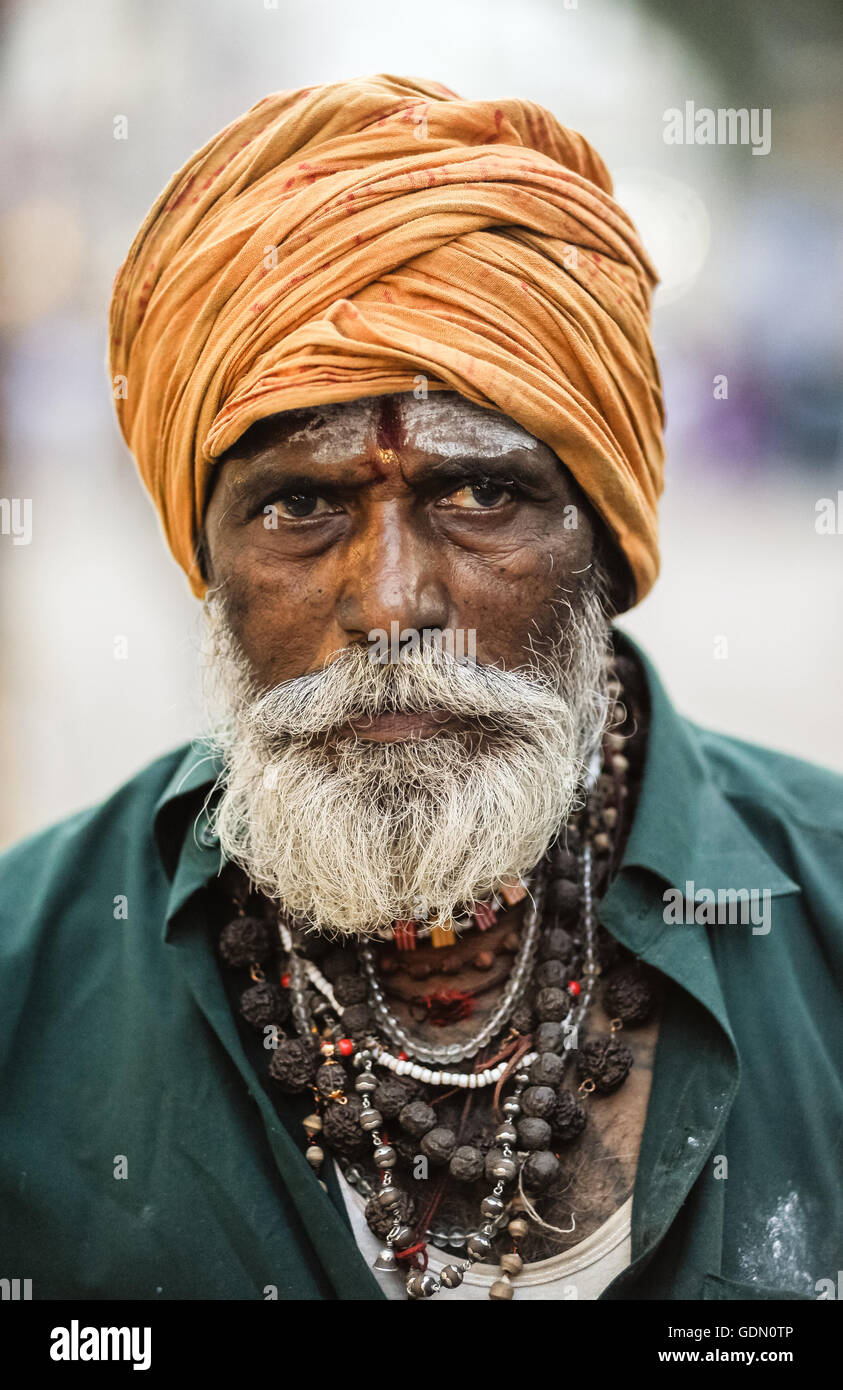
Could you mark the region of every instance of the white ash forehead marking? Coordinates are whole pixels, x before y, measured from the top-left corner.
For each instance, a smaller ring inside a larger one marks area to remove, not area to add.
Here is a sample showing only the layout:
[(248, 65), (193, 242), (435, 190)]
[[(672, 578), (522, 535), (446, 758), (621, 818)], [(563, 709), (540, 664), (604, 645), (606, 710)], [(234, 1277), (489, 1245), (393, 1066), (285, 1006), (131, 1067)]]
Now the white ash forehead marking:
[(314, 417), (288, 437), (287, 444), (292, 445), (305, 445), (312, 461), (316, 463), (331, 463), (336, 461), (338, 448), (348, 456), (364, 454), (369, 446), (372, 427), (371, 407), (362, 401), (353, 401), (346, 404), (333, 404), (314, 407)]
[(763, 1225), (763, 1240), (759, 1243), (746, 1242), (740, 1254), (739, 1265), (741, 1277), (748, 1282), (757, 1283), (764, 1287), (803, 1293), (814, 1293), (815, 1278), (806, 1268), (809, 1262), (806, 1217), (797, 1191), (791, 1191), (787, 1196), (779, 1199), (771, 1215), (759, 1218)]
[[(412, 434), (412, 445), (423, 452), (444, 457), (471, 454), (478, 458), (494, 458), (515, 448), (535, 450), (540, 442), (516, 421), (450, 393), (432, 393), (425, 402), (409, 396), (400, 400), (401, 416), (405, 426)], [(335, 462), (338, 449), (350, 456), (364, 454), (370, 447), (379, 421), (378, 396), (346, 402), (313, 407), (313, 417), (287, 438), (290, 445), (304, 445), (314, 463)]]
[(413, 442), (424, 452), (448, 457), (468, 453), (480, 458), (493, 458), (506, 451), (518, 448), (535, 450), (540, 442), (518, 423), (472, 402), (462, 401), (456, 409), (452, 399), (437, 399), (435, 392), (425, 401), (414, 401), (404, 406), (405, 419), (414, 421)]

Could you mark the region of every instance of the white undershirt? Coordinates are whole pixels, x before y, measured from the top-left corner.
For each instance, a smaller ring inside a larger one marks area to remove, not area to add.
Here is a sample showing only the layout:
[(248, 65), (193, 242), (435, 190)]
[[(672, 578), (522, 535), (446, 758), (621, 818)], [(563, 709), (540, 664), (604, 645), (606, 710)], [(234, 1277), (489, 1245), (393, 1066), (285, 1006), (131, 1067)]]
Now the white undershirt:
[[(631, 1196), (607, 1221), (587, 1238), (563, 1253), (525, 1266), (512, 1280), (515, 1300), (594, 1300), (631, 1261), (631, 1220), (632, 1200)], [(365, 1198), (348, 1184), (337, 1164), (337, 1176), (356, 1240), (363, 1256), (372, 1265), (383, 1245), (369, 1228), (364, 1216)], [(499, 1266), (474, 1263), (459, 1288), (445, 1291), (431, 1302), (489, 1300), (489, 1288), (500, 1276)], [(388, 1299), (406, 1301), (403, 1278), (400, 1274), (372, 1270)], [(445, 1264), (462, 1262), (428, 1245), (428, 1269), (437, 1276)]]

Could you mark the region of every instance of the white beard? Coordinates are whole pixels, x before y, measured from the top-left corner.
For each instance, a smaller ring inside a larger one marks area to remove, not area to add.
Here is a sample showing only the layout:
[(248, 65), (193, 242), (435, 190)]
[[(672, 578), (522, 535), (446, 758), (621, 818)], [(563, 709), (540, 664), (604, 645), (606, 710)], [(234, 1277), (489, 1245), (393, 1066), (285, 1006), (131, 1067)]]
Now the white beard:
[[(360, 645), (345, 648), (323, 669), (260, 693), (232, 633), (221, 600), (207, 601), (208, 669), (219, 713), (212, 736), (225, 764), (214, 822), (224, 855), (243, 869), (254, 885), (302, 922), (332, 935), (370, 935), (396, 920), (457, 914), (533, 869), (571, 813), (607, 717), (606, 686), (610, 628), (595, 587), (568, 622), (564, 642), (518, 671), (460, 663), (438, 646), (426, 645), (391, 665), (378, 664)], [(388, 712), (446, 711), (465, 721), (470, 730), (443, 730), (431, 737), (390, 742), (365, 741), (336, 731), (348, 722)]]

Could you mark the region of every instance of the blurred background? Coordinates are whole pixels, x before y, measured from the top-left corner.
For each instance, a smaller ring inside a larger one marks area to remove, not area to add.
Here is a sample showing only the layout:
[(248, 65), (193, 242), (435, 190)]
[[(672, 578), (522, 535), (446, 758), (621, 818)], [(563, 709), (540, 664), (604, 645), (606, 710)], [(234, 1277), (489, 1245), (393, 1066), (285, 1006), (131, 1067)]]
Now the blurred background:
[[(837, 0), (761, 5), (749, 0), (367, 0), (124, 0), (26, 0), (3, 8), (2, 156), (3, 160), (0, 499), (32, 500), (31, 544), (15, 544), (12, 509), (0, 507), (0, 845), (98, 799), (155, 756), (203, 728), (197, 666), (199, 609), (169, 554), (116, 426), (105, 365), (107, 307), (112, 280), (147, 210), (173, 171), (217, 130), (270, 91), (379, 72), (434, 77), (469, 98), (529, 97), (587, 136), (603, 157), (663, 279), (655, 299), (654, 334), (664, 380), (668, 418), (662, 576), (652, 595), (621, 623), (648, 649), (680, 709), (698, 722), (843, 770), (840, 724), (843, 611), (843, 368), (841, 360), (843, 11)], [(742, 145), (665, 144), (665, 111), (700, 107), (769, 109), (772, 141), (768, 155)]]

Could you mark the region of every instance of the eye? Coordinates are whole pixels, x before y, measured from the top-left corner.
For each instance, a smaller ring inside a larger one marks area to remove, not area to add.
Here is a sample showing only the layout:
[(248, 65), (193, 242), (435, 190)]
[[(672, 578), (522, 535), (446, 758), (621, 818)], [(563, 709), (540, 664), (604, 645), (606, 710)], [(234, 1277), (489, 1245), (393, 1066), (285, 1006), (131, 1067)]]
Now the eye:
[(290, 520), (307, 519), (330, 514), (336, 510), (322, 497), (315, 493), (303, 492), (296, 492), (280, 495), (262, 509), (270, 525), (273, 519), (281, 518)]
[(513, 499), (516, 491), (514, 484), (491, 479), (482, 479), (461, 487), (442, 500), (464, 510), (492, 510)]

